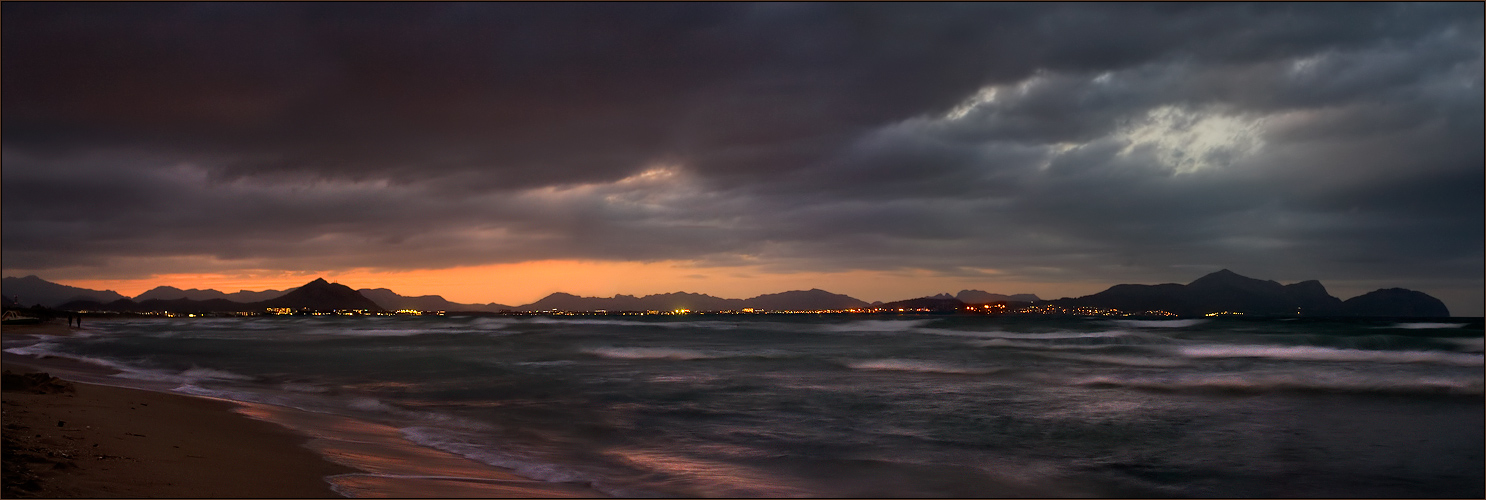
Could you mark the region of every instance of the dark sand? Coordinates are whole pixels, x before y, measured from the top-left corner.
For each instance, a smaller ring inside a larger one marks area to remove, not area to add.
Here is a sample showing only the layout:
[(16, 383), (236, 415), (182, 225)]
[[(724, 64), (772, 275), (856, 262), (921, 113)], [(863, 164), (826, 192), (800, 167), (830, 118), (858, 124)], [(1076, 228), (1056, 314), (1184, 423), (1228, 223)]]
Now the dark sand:
[[(76, 382), (106, 376), (110, 369), (56, 358), (36, 359), (5, 353), (3, 369), (10, 371), (0, 403), (4, 446), (4, 497), (72, 497), (321, 498), (341, 496), (330, 486), (355, 497), (599, 497), (604, 495), (582, 485), (533, 481), (507, 471), (435, 450), (410, 445), (391, 428), (354, 420), (275, 407)], [(47, 324), (3, 327), (6, 347), (51, 335), (68, 335), (72, 331), (60, 319)], [(327, 425), (357, 437), (353, 440), (306, 436)], [(419, 464), (421, 478), (405, 474), (408, 463)], [(35, 375), (41, 371), (75, 380), (68, 381)]]

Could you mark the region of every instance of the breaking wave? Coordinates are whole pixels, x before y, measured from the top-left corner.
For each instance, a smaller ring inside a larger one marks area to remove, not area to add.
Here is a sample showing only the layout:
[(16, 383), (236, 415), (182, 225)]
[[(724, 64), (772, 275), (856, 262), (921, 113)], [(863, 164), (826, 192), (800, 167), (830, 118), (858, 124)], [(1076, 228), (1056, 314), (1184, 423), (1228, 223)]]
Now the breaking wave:
[(1117, 320), (1114, 322), (1131, 327), (1146, 328), (1185, 328), (1205, 323), (1209, 321), (1205, 319), (1184, 319), (1180, 320)]
[(459, 437), (456, 433), (432, 427), (414, 426), (399, 429), (401, 434), (411, 442), (461, 456), (479, 462), (516, 471), (521, 476), (544, 481), (561, 482), (569, 482), (584, 481), (588, 479), (566, 468), (542, 462), (513, 453), (474, 443)]
[(254, 377), (222, 370), (198, 367), (194, 367), (181, 372), (181, 376), (191, 380), (209, 379), (224, 380), (238, 380), (243, 381), (256, 379)]
[(711, 359), (721, 357), (693, 350), (673, 348), (637, 348), (603, 347), (597, 348), (583, 349), (581, 352), (611, 359), (665, 359), (678, 360)]
[(849, 368), (861, 370), (884, 371), (896, 371), (930, 373), (959, 374), (970, 374), (974, 375), (991, 373), (998, 370), (985, 368), (972, 368), (918, 360), (890, 359), (877, 359), (875, 360), (856, 361), (845, 363)]
[(1098, 350), (1124, 347), (1124, 344), (1114, 343), (1101, 343), (1071, 344), (1040, 342), (1021, 341), (999, 338), (986, 340), (970, 341), (966, 343), (971, 346), (993, 348), (1012, 348), (1042, 350)]
[(1195, 346), (1178, 348), (1177, 352), (1190, 358), (1262, 358), (1309, 361), (1352, 361), (1398, 363), (1430, 363), (1466, 366), (1481, 366), (1483, 362), (1483, 355), (1437, 351), (1389, 351), (1346, 349), (1306, 346), (1281, 346), (1239, 345), (1237, 346)]

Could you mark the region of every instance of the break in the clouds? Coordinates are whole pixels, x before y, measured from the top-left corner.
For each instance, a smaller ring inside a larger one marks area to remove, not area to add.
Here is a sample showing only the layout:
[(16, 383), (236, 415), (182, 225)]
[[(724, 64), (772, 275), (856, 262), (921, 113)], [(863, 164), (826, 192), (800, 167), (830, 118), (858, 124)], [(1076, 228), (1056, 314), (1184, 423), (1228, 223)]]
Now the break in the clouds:
[(1210, 4), (590, 4), (6, 3), (3, 7), (3, 238), (5, 270), (98, 277), (229, 269), (418, 269), (549, 259), (695, 262), (700, 266), (748, 265), (779, 272), (913, 269), (1023, 281), (1184, 281), (1222, 266), (1285, 282), (1306, 279), (1413, 287), (1480, 310), (1483, 267), (1483, 17), (1480, 3)]

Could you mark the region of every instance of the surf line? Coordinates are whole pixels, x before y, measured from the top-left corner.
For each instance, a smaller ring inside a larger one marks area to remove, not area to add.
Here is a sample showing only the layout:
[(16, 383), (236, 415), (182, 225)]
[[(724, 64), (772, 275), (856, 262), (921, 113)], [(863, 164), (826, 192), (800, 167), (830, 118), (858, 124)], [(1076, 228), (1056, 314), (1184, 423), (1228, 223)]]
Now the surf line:
[(386, 479), (418, 479), (441, 480), (504, 484), (554, 484), (553, 482), (530, 479), (505, 479), (456, 476), (426, 475), (409, 475), (374, 473), (361, 472), (359, 473), (348, 473), (329, 476), (325, 479), (332, 479), (348, 477), (366, 477)]

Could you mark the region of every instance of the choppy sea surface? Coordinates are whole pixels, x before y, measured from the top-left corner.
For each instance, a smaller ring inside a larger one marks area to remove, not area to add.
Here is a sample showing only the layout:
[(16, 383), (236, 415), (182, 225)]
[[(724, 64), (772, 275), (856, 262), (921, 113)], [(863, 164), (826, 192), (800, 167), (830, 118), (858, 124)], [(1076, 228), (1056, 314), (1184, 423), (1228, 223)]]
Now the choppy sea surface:
[[(615, 496), (758, 497), (1031, 497), (1053, 496), (1302, 497), (1483, 497), (1483, 332), (1480, 318), (1435, 321), (1233, 319), (1141, 321), (1082, 318), (827, 315), (693, 316), (659, 317), (280, 317), (91, 321), (81, 334), (8, 349), (12, 354), (65, 357), (118, 369), (114, 383), (293, 408), (387, 425), (408, 441), (546, 481), (583, 483)], [(346, 487), (347, 495), (375, 493)]]

